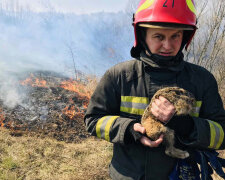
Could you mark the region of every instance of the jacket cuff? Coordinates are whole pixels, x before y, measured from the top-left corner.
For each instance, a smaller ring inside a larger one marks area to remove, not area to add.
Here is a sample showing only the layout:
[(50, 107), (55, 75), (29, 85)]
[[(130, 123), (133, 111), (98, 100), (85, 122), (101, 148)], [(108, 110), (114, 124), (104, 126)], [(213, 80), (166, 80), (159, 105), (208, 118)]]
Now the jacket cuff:
[(128, 127), (131, 122), (135, 120), (127, 118), (121, 118), (120, 116), (120, 121), (124, 122), (121, 124), (121, 128), (118, 135), (119, 135), (118, 143), (125, 144), (125, 134)]
[(142, 135), (141, 133), (134, 130), (134, 125), (135, 123), (139, 123), (139, 121), (137, 120), (135, 120), (131, 122), (130, 123), (127, 127), (126, 131), (125, 132), (124, 140), (124, 144), (130, 144), (138, 141), (142, 136)]
[(193, 130), (187, 138), (179, 137), (179, 136), (177, 137), (180, 142), (185, 145), (191, 147), (198, 148), (202, 148), (204, 149), (208, 147), (209, 146), (210, 132), (209, 126), (206, 120), (201, 118), (192, 117), (194, 121), (194, 128)]

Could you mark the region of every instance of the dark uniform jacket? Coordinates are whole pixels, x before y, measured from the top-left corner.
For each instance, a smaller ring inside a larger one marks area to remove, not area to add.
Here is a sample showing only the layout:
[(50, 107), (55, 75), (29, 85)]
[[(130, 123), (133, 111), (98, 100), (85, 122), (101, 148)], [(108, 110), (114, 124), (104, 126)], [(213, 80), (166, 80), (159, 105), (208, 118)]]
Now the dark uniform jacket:
[(110, 176), (115, 180), (129, 180), (133, 179), (137, 180), (143, 177), (147, 180), (166, 180), (174, 166), (176, 159), (170, 157), (165, 154), (165, 148), (161, 145), (156, 148), (145, 147), (140, 143), (124, 144), (125, 132), (129, 123), (140, 118), (149, 103), (151, 98), (157, 89), (167, 86), (177, 86), (186, 89), (194, 95), (197, 101), (195, 107), (195, 111), (192, 115), (194, 120), (194, 127), (188, 138), (182, 141), (189, 147), (203, 149), (223, 149), (225, 145), (224, 131), (225, 125), (225, 113), (220, 95), (219, 95), (216, 81), (211, 73), (199, 66), (183, 61), (176, 67), (165, 69), (159, 67), (150, 61), (145, 56), (140, 59), (136, 59), (118, 64), (107, 71), (101, 80), (91, 98), (85, 117), (85, 123), (88, 131), (93, 135), (113, 143), (113, 157), (110, 166)]

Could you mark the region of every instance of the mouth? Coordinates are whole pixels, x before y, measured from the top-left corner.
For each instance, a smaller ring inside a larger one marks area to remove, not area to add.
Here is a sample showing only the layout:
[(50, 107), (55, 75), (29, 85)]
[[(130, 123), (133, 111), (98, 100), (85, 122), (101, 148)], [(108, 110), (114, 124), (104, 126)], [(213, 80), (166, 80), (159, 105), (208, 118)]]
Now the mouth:
[(162, 56), (172, 56), (172, 52), (160, 52), (159, 54)]

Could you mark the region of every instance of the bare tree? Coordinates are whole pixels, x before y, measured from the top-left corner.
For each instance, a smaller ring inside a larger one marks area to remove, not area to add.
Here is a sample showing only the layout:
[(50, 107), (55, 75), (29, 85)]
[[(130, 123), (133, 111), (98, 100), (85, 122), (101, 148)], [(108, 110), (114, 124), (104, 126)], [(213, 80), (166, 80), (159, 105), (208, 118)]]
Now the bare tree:
[[(220, 92), (224, 88), (225, 74), (225, 50), (224, 52), (225, 45), (224, 41), (225, 41), (225, 0), (216, 0), (216, 2), (212, 2), (207, 4), (207, 6), (203, 3), (200, 9), (198, 16), (198, 26), (199, 28), (188, 52), (187, 53), (187, 61), (190, 61), (196, 64), (204, 67), (214, 74), (217, 80)], [(221, 96), (225, 97), (225, 93), (222, 93)]]
[(72, 60), (74, 72), (75, 78), (75, 80), (78, 80), (78, 72), (75, 61), (76, 56), (75, 58), (76, 54), (75, 56), (75, 50), (74, 43), (72, 42), (68, 43), (65, 43), (65, 44), (67, 48), (69, 53)]
[(208, 8), (208, 13), (204, 16), (199, 24), (199, 32), (197, 37), (199, 37), (195, 39), (195, 41), (197, 40), (198, 41), (197, 45), (198, 49), (194, 48), (195, 51), (196, 49), (198, 53), (195, 52), (196, 57), (194, 63), (203, 66), (207, 68), (212, 72), (213, 68), (212, 64), (215, 64), (211, 61), (215, 61), (217, 56), (221, 49), (219, 48), (221, 44), (224, 37), (224, 33), (223, 20), (225, 15), (225, 11), (224, 7), (225, 5), (224, 1), (220, 0), (217, 0), (218, 2), (210, 8)]

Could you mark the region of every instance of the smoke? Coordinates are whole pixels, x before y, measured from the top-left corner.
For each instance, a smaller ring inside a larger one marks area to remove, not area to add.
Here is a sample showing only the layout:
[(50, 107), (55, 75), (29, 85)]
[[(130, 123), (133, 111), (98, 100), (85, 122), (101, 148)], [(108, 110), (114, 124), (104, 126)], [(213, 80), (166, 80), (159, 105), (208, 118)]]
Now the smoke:
[(7, 76), (9, 77), (5, 78), (5, 81), (0, 82), (0, 98), (3, 102), (3, 105), (7, 106), (9, 108), (13, 108), (17, 105), (19, 104), (23, 106), (26, 106), (23, 102), (26, 96), (26, 92), (23, 90), (19, 88), (18, 80), (11, 76), (12, 77)]
[(131, 23), (131, 19), (125, 12), (111, 13), (98, 13), (86, 15), (64, 14), (54, 12), (38, 13), (28, 11), (14, 12), (2, 10), (0, 12), (0, 74), (0, 97), (8, 107), (12, 107), (18, 104), (22, 104), (25, 94), (20, 92), (18, 83), (24, 73), (39, 71), (47, 71), (56, 72), (68, 77), (74, 77), (74, 67), (81, 72), (100, 76), (111, 66), (119, 62), (130, 59), (129, 51), (133, 43), (133, 33)]

